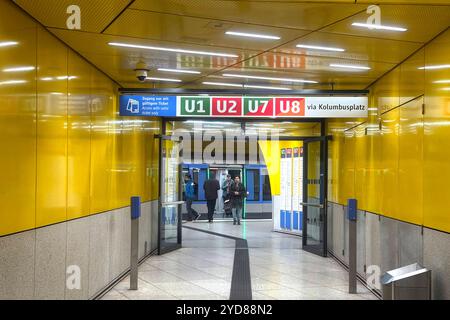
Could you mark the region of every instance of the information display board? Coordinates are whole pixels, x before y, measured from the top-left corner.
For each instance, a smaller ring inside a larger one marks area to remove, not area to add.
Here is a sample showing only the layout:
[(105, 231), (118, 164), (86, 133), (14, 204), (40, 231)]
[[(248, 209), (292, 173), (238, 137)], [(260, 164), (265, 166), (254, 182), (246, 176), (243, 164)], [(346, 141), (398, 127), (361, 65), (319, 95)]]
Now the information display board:
[(293, 149), (289, 147), (286, 151), (286, 156), (285, 160), (286, 164), (286, 178), (284, 181), (280, 181), (286, 185), (285, 202), (285, 220), (286, 222), (285, 227), (288, 231), (292, 229), (292, 182), (293, 178), (292, 173), (292, 163)]
[(302, 234), (303, 222), (302, 224), (303, 215), (301, 203), (303, 200), (303, 148), (300, 141), (299, 145), (281, 149), (280, 156), (280, 195), (274, 196), (273, 204), (274, 224), (274, 230), (283, 231), (293, 233)]
[(283, 182), (286, 181), (287, 177), (286, 153), (286, 149), (281, 149), (280, 170), (280, 221), (280, 228), (285, 230), (286, 226), (286, 222), (285, 218), (286, 214), (286, 194), (287, 192), (286, 183)]
[(120, 115), (127, 116), (185, 117), (224, 117), (253, 118), (257, 117), (276, 118), (352, 118), (368, 117), (368, 97), (344, 97), (340, 96), (310, 97), (281, 96), (273, 97), (263, 96), (259, 97), (235, 96), (155, 96), (121, 95), (120, 100)]

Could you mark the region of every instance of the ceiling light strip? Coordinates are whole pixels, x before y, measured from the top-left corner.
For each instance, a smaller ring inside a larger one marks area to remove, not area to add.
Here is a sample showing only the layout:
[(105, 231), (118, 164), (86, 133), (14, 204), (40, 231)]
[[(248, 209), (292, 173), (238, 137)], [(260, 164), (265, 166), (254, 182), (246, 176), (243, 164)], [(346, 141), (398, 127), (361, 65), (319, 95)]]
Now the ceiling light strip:
[(284, 78), (272, 77), (254, 76), (250, 75), (230, 74), (223, 74), (224, 77), (233, 77), (238, 78), (255, 79), (264, 80), (283, 81), (288, 82), (307, 83), (312, 83), (317, 84), (318, 82), (316, 81), (300, 79)]
[(2, 41), (4, 42), (0, 42), (0, 47), (3, 47), (14, 46), (18, 44), (18, 42), (12, 41)]
[(369, 70), (372, 68), (365, 66), (348, 65), (344, 64), (330, 64), (330, 67), (345, 68), (353, 69), (364, 70)]
[(432, 65), (420, 67), (417, 69), (424, 70), (433, 70), (442, 69), (446, 69), (450, 68), (450, 64), (445, 64), (447, 65)]
[(163, 68), (159, 68), (157, 69), (158, 71), (167, 72), (179, 73), (194, 74), (199, 74), (202, 72), (191, 70), (173, 69)]
[(331, 47), (320, 46), (310, 45), (299, 44), (295, 47), (301, 48), (319, 50), (329, 51), (338, 52), (344, 52), (345, 50), (346, 49)]
[(181, 82), (181, 80), (177, 79), (164, 78), (152, 77), (147, 77), (146, 80), (160, 81), (167, 82)]
[(356, 23), (352, 23), (352, 26), (362, 27), (370, 29), (380, 30), (395, 31), (404, 32), (408, 30), (406, 28), (393, 26), (379, 25), (363, 23), (355, 22)]
[(174, 48), (157, 47), (151, 46), (138, 45), (122, 43), (110, 42), (108, 44), (111, 46), (124, 47), (129, 48), (142, 49), (149, 50), (164, 51), (168, 52), (185, 53), (190, 54), (207, 55), (211, 56), (230, 57), (237, 58), (238, 56), (237, 55), (224, 53), (212, 52), (203, 51), (189, 50)]
[(244, 37), (257, 38), (274, 40), (280, 40), (281, 38), (277, 36), (260, 34), (249, 33), (243, 32), (228, 31), (224, 34), (231, 35)]
[(35, 69), (35, 67), (33, 66), (24, 66), (22, 67), (16, 67), (3, 69), (3, 72), (16, 72), (31, 71)]

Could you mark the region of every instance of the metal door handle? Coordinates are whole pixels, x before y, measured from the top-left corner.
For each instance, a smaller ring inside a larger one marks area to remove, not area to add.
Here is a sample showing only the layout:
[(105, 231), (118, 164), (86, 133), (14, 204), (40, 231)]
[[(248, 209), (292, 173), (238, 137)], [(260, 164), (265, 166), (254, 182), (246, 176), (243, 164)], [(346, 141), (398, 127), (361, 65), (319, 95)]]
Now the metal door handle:
[(299, 204), (303, 206), (307, 206), (316, 207), (322, 209), (324, 208), (324, 205), (322, 204), (310, 203), (306, 203), (302, 202)]
[(172, 202), (166, 202), (162, 203), (163, 208), (165, 206), (181, 205), (185, 203), (185, 201), (174, 201)]

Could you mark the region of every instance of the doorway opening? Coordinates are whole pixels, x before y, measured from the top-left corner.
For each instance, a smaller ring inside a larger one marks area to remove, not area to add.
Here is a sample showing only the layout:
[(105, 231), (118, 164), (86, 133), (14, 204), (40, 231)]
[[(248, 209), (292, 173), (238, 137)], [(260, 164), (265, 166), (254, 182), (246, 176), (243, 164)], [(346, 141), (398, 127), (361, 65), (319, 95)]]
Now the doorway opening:
[[(192, 208), (206, 219), (207, 207), (203, 185), (208, 178), (214, 176), (222, 187), (228, 174), (233, 178), (239, 176), (246, 190), (242, 215), (242, 219), (270, 219), (273, 224), (273, 231), (298, 235), (303, 237), (303, 249), (326, 257), (327, 211), (326, 199), (327, 189), (327, 141), (323, 120), (290, 120), (235, 119), (217, 120), (209, 118), (182, 119), (178, 118), (170, 119), (165, 118), (163, 122), (163, 133), (161, 137), (161, 180), (160, 241), (171, 250), (181, 247), (181, 225), (184, 220), (190, 220), (185, 203), (183, 177), (187, 174), (191, 177), (194, 187), (194, 194)], [(225, 208), (224, 192), (222, 188), (218, 192), (214, 215), (214, 220), (233, 220)]]

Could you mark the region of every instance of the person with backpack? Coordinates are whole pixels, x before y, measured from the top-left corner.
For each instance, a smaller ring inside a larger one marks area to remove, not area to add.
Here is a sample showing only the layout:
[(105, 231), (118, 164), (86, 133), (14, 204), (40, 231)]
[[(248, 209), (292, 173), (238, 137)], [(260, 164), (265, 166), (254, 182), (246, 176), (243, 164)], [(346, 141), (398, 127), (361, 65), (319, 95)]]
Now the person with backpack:
[(240, 177), (236, 176), (234, 180), (234, 183), (230, 186), (230, 190), (232, 205), (233, 221), (233, 225), (237, 225), (236, 224), (240, 225), (240, 221), (242, 216), (242, 211), (244, 200), (247, 195), (247, 193), (246, 189), (242, 183), (240, 181)]
[(231, 185), (233, 182), (230, 174), (227, 174), (226, 180), (223, 181), (222, 188), (222, 197), (224, 205), (224, 209), (226, 216), (231, 216), (232, 214), (232, 209), (231, 200), (230, 189)]
[[(188, 221), (197, 220), (199, 219), (201, 215), (197, 211), (192, 208), (192, 203), (195, 197), (195, 183), (194, 183), (190, 174), (186, 174), (185, 177), (185, 193), (186, 205), (188, 216)], [(192, 216), (195, 215), (195, 217)]]

